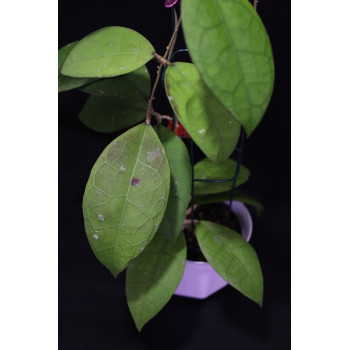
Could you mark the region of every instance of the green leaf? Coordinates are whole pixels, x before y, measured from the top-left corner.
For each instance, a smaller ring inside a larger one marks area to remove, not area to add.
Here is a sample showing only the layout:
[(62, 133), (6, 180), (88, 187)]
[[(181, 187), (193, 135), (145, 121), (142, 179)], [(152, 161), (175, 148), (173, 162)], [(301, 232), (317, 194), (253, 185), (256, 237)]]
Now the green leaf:
[(249, 298), (262, 306), (263, 292), (263, 278), (261, 269), (258, 258), (255, 251), (251, 245), (243, 239), (241, 235), (225, 226), (220, 225), (209, 221), (200, 221), (196, 226), (196, 235), (201, 249), (206, 259), (219, 275), (227, 281), (232, 286)]
[(271, 47), (268, 35), (260, 18), (248, 0), (194, 0), (182, 2), (183, 27), (185, 38), (192, 60), (196, 65), (204, 81), (221, 102), (231, 111), (235, 118), (243, 124), (249, 137), (259, 123), (264, 114), (272, 94), (274, 78), (274, 67)]
[(195, 142), (207, 156), (214, 162), (219, 163), (228, 158), (232, 153), (238, 141), (241, 127), (228, 111), (206, 86), (201, 79), (199, 73), (194, 65), (189, 63), (178, 62), (168, 67), (165, 74), (165, 81), (168, 98), (178, 118), (187, 131)]
[[(195, 203), (200, 204), (205, 204), (221, 202), (230, 200), (231, 192), (232, 191), (228, 191), (228, 192), (217, 193), (213, 194), (196, 196), (195, 199)], [(258, 201), (257, 200), (246, 195), (236, 190), (235, 189), (233, 200), (241, 202), (250, 205), (254, 207), (260, 212), (264, 209), (263, 205)]]
[(122, 104), (126, 98), (129, 100), (133, 99), (137, 104), (139, 101), (148, 102), (150, 95), (151, 82), (149, 73), (146, 67), (143, 66), (128, 74), (110, 78), (98, 80), (88, 85), (84, 86), (81, 90), (92, 95), (118, 98)]
[(109, 97), (97, 96), (91, 95), (88, 99), (79, 115), (79, 117), (83, 124), (92, 129), (99, 132), (113, 132), (132, 126), (145, 119), (146, 113), (147, 103), (140, 101), (134, 105), (132, 100), (125, 100), (123, 104), (120, 103), (120, 99)]
[(144, 252), (131, 262), (127, 269), (126, 280), (126, 292), (128, 305), (133, 318), (138, 330), (141, 331), (142, 327), (162, 309), (170, 299), (180, 282), (184, 271), (186, 256), (186, 243), (183, 235), (179, 236), (175, 244), (170, 242), (161, 234), (157, 233), (149, 245), (145, 248)]
[(62, 74), (75, 77), (94, 77), (98, 78), (118, 76), (131, 72), (142, 66), (153, 58), (154, 49), (147, 39), (132, 29), (122, 27), (112, 26), (97, 30), (84, 38), (76, 45), (70, 53), (65, 62), (62, 69)]
[(87, 84), (90, 83), (96, 79), (84, 78), (75, 78), (66, 76), (62, 74), (61, 75), (61, 70), (64, 63), (68, 55), (78, 42), (78, 41), (69, 44), (61, 48), (58, 52), (58, 92), (61, 92), (77, 88)]
[[(216, 164), (212, 162), (207, 158), (206, 158), (195, 164), (194, 169), (194, 178), (204, 180), (228, 180), (233, 178), (235, 174), (236, 170), (237, 162), (231, 159), (228, 159), (220, 164)], [(219, 193), (229, 191), (232, 189), (233, 181), (219, 183), (217, 182), (200, 182), (194, 181), (194, 196)], [(248, 169), (241, 164), (239, 173), (236, 180), (236, 187), (242, 184), (248, 180), (250, 173)]]
[(87, 93), (92, 94), (87, 101), (82, 111), (80, 112), (79, 117), (83, 124), (96, 131), (103, 132), (114, 132), (133, 125), (145, 119), (150, 90), (150, 77), (147, 68), (144, 66), (130, 73), (120, 76), (107, 79), (102, 79), (86, 86), (82, 90)]
[(170, 169), (165, 151), (157, 135), (151, 126), (143, 123), (129, 130), (110, 143), (100, 156), (93, 167), (85, 191), (83, 201), (83, 212), (86, 232), (90, 244), (96, 256), (101, 263), (108, 268), (115, 277), (128, 265), (129, 261), (137, 257), (149, 243), (157, 230), (165, 211), (170, 187)]
[(191, 194), (192, 176), (191, 164), (187, 148), (181, 139), (172, 131), (161, 125), (162, 126), (156, 127), (156, 131), (165, 149), (167, 154), (171, 172), (170, 192), (166, 210), (162, 221), (159, 230), (166, 238), (172, 242), (175, 242), (182, 229), (182, 225), (189, 202)]

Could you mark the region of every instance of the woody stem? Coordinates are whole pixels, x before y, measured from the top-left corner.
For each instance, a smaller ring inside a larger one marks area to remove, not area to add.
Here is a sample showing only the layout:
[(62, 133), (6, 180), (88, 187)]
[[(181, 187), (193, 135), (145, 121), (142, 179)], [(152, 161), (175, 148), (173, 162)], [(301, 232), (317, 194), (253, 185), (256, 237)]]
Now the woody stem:
[[(156, 79), (152, 89), (151, 95), (148, 104), (146, 120), (146, 124), (150, 124), (153, 110), (153, 102), (156, 90), (160, 80), (162, 71), (164, 67), (165, 63), (164, 62), (160, 62), (157, 73)], [(179, 27), (181, 23), (181, 16), (177, 21), (177, 17), (175, 14), (176, 23), (172, 36), (167, 47), (166, 46), (166, 51), (163, 57), (166, 61), (170, 55), (173, 51), (176, 40)]]

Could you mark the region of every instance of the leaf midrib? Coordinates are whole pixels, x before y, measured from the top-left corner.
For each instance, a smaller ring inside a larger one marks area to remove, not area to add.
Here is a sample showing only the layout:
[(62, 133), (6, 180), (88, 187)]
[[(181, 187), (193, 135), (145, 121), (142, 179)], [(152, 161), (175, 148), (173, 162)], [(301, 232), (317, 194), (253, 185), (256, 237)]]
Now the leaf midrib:
[[(136, 167), (137, 167), (137, 162), (139, 158), (141, 151), (142, 147), (140, 146), (142, 145), (145, 138), (146, 131), (147, 126), (148, 125), (144, 126), (144, 130), (141, 142), (139, 144), (139, 150), (136, 157), (132, 174), (131, 179), (131, 181), (134, 176)], [(122, 222), (126, 206), (128, 199), (131, 186), (131, 182), (130, 180), (127, 192), (125, 196), (125, 199), (121, 215), (120, 222), (121, 223)], [(113, 264), (115, 260), (116, 249), (117, 243), (117, 239), (120, 235), (120, 230), (121, 224), (119, 224), (118, 227), (118, 231), (116, 232), (116, 236), (114, 245), (113, 250)], [(133, 254), (134, 252), (134, 247), (133, 249)]]

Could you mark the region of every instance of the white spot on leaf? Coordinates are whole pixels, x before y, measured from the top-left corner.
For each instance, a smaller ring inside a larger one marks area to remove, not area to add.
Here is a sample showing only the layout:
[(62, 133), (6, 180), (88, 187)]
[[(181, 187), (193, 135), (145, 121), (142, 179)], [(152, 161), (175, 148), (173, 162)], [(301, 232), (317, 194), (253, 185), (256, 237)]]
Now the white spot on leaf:
[(122, 165), (120, 168), (121, 173), (122, 172), (125, 172), (126, 170), (126, 168)]
[(96, 234), (94, 234), (93, 237), (96, 241), (97, 240), (99, 239), (99, 236)]
[(203, 134), (205, 131), (205, 129), (202, 129), (198, 131), (200, 133), (198, 134)]
[(147, 161), (150, 162), (154, 161), (157, 158), (161, 155), (160, 148), (158, 147), (156, 147), (154, 151), (151, 151), (147, 152)]
[(102, 221), (104, 221), (105, 217), (101, 214), (98, 214), (98, 219)]
[(101, 89), (99, 91), (101, 95), (104, 95), (105, 93), (105, 91)]
[(174, 99), (173, 98), (172, 96), (168, 96), (168, 98), (170, 101)]

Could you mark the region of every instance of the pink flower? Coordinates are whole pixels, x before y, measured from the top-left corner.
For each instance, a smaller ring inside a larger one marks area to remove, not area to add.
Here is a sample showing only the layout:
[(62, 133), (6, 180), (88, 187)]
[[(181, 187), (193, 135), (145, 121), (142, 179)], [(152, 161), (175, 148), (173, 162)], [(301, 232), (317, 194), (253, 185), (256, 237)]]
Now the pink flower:
[(165, 7), (169, 8), (175, 5), (178, 1), (179, 0), (166, 0), (165, 3)]

